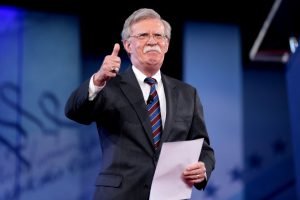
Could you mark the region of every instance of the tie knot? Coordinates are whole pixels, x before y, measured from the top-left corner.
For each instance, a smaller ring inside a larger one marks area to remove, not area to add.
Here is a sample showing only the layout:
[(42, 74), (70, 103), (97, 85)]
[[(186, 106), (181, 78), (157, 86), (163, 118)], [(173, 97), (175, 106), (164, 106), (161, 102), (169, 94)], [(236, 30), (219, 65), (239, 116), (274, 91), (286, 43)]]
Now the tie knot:
[(152, 86), (152, 85), (156, 84), (157, 80), (156, 82), (156, 79), (150, 77), (146, 77), (148, 78), (145, 78), (144, 82)]

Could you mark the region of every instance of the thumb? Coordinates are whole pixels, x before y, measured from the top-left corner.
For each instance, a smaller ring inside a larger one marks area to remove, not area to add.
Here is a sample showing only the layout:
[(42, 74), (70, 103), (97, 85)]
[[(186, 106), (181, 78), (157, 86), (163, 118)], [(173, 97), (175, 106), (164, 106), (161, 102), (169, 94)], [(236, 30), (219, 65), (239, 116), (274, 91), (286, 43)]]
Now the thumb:
[(111, 55), (114, 56), (118, 56), (119, 51), (120, 49), (120, 45), (117, 43), (115, 43), (113, 50)]

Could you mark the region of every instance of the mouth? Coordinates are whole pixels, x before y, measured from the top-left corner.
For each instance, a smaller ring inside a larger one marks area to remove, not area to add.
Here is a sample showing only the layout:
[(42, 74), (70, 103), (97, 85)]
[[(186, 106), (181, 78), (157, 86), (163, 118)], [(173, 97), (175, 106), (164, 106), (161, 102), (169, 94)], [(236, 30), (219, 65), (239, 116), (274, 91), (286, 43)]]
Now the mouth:
[(161, 53), (159, 51), (155, 50), (150, 50), (143, 53), (146, 53), (144, 54), (149, 53)]

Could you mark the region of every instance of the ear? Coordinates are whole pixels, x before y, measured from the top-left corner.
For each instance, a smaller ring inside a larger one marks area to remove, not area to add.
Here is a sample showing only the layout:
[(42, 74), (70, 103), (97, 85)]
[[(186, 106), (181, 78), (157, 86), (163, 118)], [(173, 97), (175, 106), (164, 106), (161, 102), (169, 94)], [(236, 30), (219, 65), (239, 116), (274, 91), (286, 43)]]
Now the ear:
[(124, 48), (129, 55), (131, 52), (131, 45), (130, 41), (126, 40), (124, 40), (123, 43)]

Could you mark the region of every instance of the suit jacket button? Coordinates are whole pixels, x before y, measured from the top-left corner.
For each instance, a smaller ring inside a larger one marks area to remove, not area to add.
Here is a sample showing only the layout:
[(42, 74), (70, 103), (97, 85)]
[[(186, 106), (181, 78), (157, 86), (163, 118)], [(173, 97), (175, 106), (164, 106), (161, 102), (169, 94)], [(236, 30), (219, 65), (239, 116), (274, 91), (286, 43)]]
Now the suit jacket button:
[(149, 187), (149, 185), (145, 183), (144, 186), (145, 189), (148, 189)]

